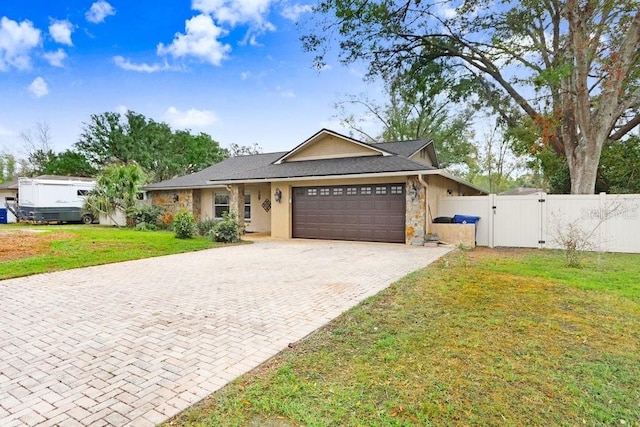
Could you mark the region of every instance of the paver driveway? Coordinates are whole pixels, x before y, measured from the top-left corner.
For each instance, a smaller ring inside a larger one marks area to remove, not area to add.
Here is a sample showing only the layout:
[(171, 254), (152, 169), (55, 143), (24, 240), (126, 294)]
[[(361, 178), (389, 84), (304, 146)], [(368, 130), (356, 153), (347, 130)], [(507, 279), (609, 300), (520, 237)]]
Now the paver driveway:
[(282, 350), (289, 343), (299, 340), (367, 297), (376, 293), (407, 273), (427, 265), (448, 251), (444, 248), (427, 248), (399, 245), (304, 241), (280, 242), (266, 240), (251, 244), (39, 275), (0, 282), (0, 425), (4, 427), (25, 425), (62, 426), (82, 425), (149, 426), (166, 420)]

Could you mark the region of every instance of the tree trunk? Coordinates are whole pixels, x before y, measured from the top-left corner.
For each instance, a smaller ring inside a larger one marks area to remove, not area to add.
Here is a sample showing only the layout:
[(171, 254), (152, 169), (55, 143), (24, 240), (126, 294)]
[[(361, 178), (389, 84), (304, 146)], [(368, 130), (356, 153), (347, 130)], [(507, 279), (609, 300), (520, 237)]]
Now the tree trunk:
[(571, 194), (594, 194), (599, 160), (599, 155), (597, 160), (590, 156), (581, 155), (576, 153), (575, 154), (567, 158), (570, 172), (571, 182)]

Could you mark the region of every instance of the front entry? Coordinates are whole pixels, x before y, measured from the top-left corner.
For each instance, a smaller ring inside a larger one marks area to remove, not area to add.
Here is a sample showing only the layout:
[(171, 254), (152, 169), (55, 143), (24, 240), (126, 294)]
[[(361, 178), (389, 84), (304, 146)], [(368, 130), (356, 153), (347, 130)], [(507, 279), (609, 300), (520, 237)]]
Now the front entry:
[(405, 184), (372, 184), (364, 185), (293, 187), (292, 237), (299, 238), (382, 242), (405, 243)]

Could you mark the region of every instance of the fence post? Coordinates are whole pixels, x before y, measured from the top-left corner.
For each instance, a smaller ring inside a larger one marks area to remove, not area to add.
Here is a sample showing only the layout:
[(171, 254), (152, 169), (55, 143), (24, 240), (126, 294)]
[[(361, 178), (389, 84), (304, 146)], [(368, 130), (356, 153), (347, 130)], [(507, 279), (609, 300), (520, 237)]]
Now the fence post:
[(547, 219), (547, 210), (548, 202), (547, 198), (548, 196), (546, 192), (538, 192), (538, 200), (545, 200), (545, 202), (539, 202), (539, 216), (538, 216), (540, 223), (539, 236), (539, 240), (538, 248), (540, 249), (544, 248), (548, 240)]
[(495, 207), (496, 207), (496, 194), (489, 194), (489, 200), (487, 212), (488, 230), (488, 247), (493, 249), (494, 245), (494, 237), (495, 217), (496, 211)]

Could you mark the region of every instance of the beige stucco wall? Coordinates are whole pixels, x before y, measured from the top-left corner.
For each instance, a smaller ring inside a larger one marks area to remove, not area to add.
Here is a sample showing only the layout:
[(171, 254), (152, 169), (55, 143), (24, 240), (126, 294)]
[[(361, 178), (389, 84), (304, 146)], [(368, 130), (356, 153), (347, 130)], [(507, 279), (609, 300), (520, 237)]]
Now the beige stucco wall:
[(301, 151), (286, 159), (286, 161), (298, 161), (320, 159), (361, 156), (369, 156), (382, 155), (374, 150), (337, 137), (328, 135), (321, 139), (304, 147)]
[[(270, 195), (270, 184), (247, 184), (244, 188), (244, 192), (251, 194), (251, 221), (247, 223), (246, 231), (251, 232), (269, 233), (271, 229), (271, 211), (267, 212), (262, 205), (268, 197), (273, 205), (273, 199)], [(201, 190), (201, 206), (200, 210), (202, 219), (210, 219), (214, 218), (214, 193), (229, 193), (226, 187)]]
[[(480, 193), (476, 190), (467, 186), (440, 175), (427, 175), (423, 177), (428, 186), (428, 195), (429, 211), (427, 215), (430, 223), (437, 215), (438, 209), (438, 198), (443, 197), (460, 196), (479, 195)], [(429, 228), (428, 233), (432, 230)]]
[[(363, 178), (347, 179), (325, 180), (314, 180), (279, 182), (275, 182), (271, 184), (271, 189), (270, 194), (272, 203), (271, 222), (271, 237), (290, 239), (292, 232), (292, 205), (291, 188), (296, 187), (319, 186), (326, 185), (326, 186), (349, 185), (367, 184), (386, 183), (406, 183), (406, 177), (387, 177), (385, 178)], [(282, 193), (282, 198), (281, 203), (275, 202), (274, 193), (278, 187)]]
[(437, 233), (440, 240), (445, 243), (456, 245), (462, 244), (466, 247), (475, 247), (475, 224), (431, 224), (431, 233)]
[(423, 148), (412, 156), (408, 158), (410, 158), (410, 160), (415, 161), (415, 162), (429, 166), (433, 166), (433, 163), (426, 148)]
[(269, 233), (271, 230), (271, 209), (268, 211), (262, 206), (266, 200), (269, 200), (272, 208), (274, 201), (270, 191), (270, 184), (260, 184), (258, 185), (247, 185), (245, 189), (251, 196), (251, 221), (247, 226), (246, 231), (250, 232)]

